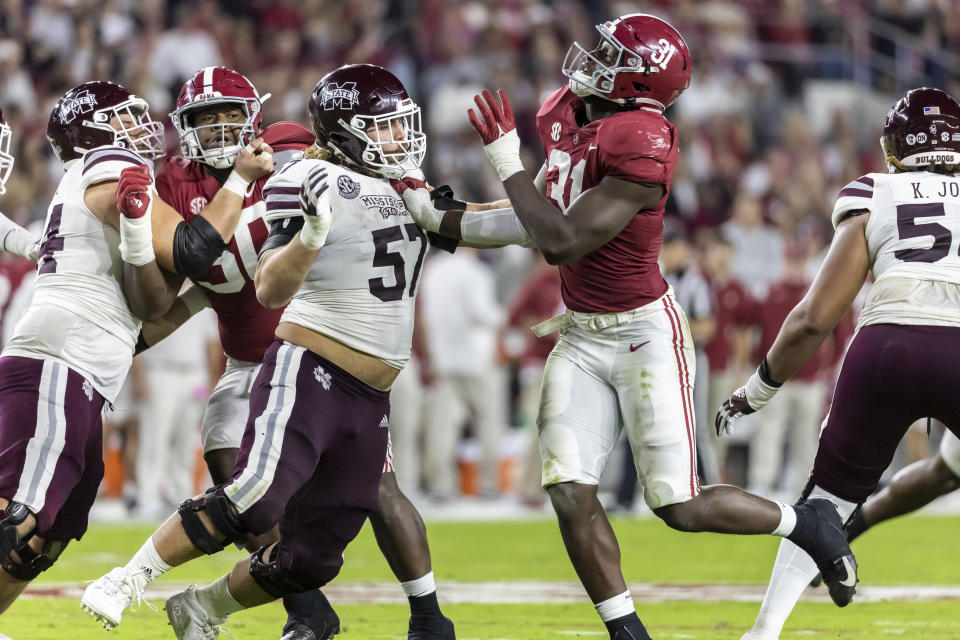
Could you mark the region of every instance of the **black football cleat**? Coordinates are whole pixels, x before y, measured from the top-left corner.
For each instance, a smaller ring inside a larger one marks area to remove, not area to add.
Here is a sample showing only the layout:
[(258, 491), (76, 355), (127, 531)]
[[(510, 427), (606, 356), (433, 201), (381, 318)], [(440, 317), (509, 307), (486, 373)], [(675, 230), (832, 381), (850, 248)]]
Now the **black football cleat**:
[(288, 618), (282, 633), (281, 640), (327, 640), (339, 634), (341, 630), (339, 618), (327, 599), (319, 589), (286, 596), (283, 600), (288, 613)]
[(813, 588), (817, 588), (821, 586), (823, 582), (822, 574), (819, 573), (810, 581), (809, 586)]
[(834, 505), (828, 499), (814, 498), (796, 506), (798, 517), (797, 526), (788, 538), (808, 553), (815, 562), (820, 571), (833, 601), (838, 607), (844, 607), (852, 601), (858, 580), (857, 573), (857, 563), (847, 540), (840, 517)]
[(455, 630), (453, 622), (448, 618), (442, 615), (430, 614), (412, 614), (409, 621), (408, 633), (407, 640), (455, 640)]

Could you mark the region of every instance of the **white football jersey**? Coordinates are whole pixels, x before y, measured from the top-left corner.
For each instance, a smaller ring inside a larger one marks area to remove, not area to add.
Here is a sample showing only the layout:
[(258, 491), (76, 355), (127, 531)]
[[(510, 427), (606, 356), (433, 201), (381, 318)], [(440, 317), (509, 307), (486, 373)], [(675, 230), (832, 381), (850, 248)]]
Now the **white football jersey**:
[(869, 209), (870, 216), (865, 229), (871, 271), (874, 283), (869, 292), (858, 325), (881, 324), (960, 326), (960, 175), (944, 175), (924, 171), (891, 174), (871, 173), (848, 184), (840, 193), (832, 215), (835, 228), (852, 210)]
[(365, 176), (333, 163), (312, 159), (300, 159), (287, 164), (270, 178), (264, 187), (268, 224), (279, 219), (303, 216), (298, 200), (300, 187), (313, 167), (321, 165), (326, 168), (328, 190), (333, 217), (326, 241), (304, 282), (282, 315), (281, 321), (297, 324), (327, 336), (352, 348), (371, 355), (400, 370), (410, 357), (416, 291), (429, 239), (412, 219), (401, 198), (386, 179)]
[(49, 207), (39, 256), (36, 282), (30, 305), (18, 322), (13, 335), (2, 354), (58, 360), (87, 378), (105, 399), (112, 402), (119, 392), (130, 366), (141, 323), (130, 311), (123, 292), (123, 263), (119, 249), (120, 233), (103, 222), (88, 209), (84, 201), (86, 187), (108, 180), (118, 180), (123, 168), (148, 163), (131, 151), (117, 147), (103, 147), (87, 152), (83, 157), (69, 165)]

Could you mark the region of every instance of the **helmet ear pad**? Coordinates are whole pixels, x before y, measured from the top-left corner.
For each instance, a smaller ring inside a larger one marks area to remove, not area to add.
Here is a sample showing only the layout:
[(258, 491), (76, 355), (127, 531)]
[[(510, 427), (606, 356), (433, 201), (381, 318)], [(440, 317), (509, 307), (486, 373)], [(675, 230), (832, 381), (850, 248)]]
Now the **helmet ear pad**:
[(363, 154), (366, 148), (366, 143), (351, 133), (344, 131), (335, 131), (327, 134), (327, 143), (339, 151), (351, 161), (358, 165), (364, 165)]

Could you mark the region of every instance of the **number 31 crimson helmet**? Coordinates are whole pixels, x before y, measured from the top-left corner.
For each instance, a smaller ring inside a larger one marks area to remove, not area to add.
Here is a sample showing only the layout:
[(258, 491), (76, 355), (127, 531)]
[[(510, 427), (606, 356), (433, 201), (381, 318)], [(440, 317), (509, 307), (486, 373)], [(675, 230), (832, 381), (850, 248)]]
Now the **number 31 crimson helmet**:
[(890, 172), (917, 170), (939, 166), (952, 167), (960, 164), (960, 106), (954, 98), (939, 89), (923, 87), (908, 91), (888, 112), (881, 137), (881, 146)]
[(563, 64), (563, 73), (569, 80), (570, 88), (581, 97), (593, 95), (627, 106), (651, 106), (662, 110), (669, 106), (689, 86), (692, 68), (688, 47), (679, 32), (664, 20), (648, 14), (629, 14), (596, 26), (601, 38), (596, 48), (590, 52), (575, 41), (568, 51)]
[(319, 145), (326, 146), (343, 155), (349, 162), (390, 178), (400, 178), (406, 171), (419, 168), (425, 154), (426, 138), (421, 126), (420, 109), (410, 98), (401, 82), (389, 71), (379, 66), (367, 64), (344, 65), (324, 76), (316, 86), (309, 101), (308, 108)]
[[(243, 75), (226, 67), (212, 66), (200, 70), (184, 84), (178, 96), (176, 109), (169, 115), (179, 136), (181, 151), (184, 158), (201, 162), (218, 169), (224, 169), (232, 167), (240, 150), (262, 132), (261, 106), (270, 94), (260, 97), (254, 85)], [(191, 119), (196, 110), (215, 105), (237, 105), (244, 111), (245, 119), (243, 123), (219, 122), (197, 126)], [(219, 142), (211, 147), (204, 148), (198, 135), (206, 129), (219, 129)], [(236, 138), (227, 134), (227, 129), (240, 127)]]

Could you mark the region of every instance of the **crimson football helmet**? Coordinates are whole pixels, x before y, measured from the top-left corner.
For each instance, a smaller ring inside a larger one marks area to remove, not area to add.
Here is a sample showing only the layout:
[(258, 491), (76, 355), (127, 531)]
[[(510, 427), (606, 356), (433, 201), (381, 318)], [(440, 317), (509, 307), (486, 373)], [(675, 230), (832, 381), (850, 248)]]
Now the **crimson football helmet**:
[(688, 47), (679, 32), (664, 20), (651, 15), (638, 13), (625, 15), (596, 26), (601, 39), (594, 51), (589, 51), (575, 41), (569, 49), (563, 63), (563, 73), (569, 80), (570, 89), (580, 96), (594, 95), (625, 106), (650, 106), (664, 110), (689, 86), (692, 68)]
[(426, 151), (426, 137), (422, 130), (420, 109), (410, 98), (402, 84), (391, 72), (379, 66), (368, 64), (344, 65), (323, 77), (313, 91), (308, 106), (310, 115), (319, 144), (325, 145), (351, 162), (388, 178), (398, 178), (407, 172), (419, 168)]
[[(117, 146), (126, 148), (147, 159), (156, 159), (165, 155), (163, 122), (150, 120), (147, 103), (118, 84), (102, 81), (85, 82), (69, 91), (56, 103), (48, 120), (47, 137), (61, 161), (65, 162), (82, 157), (88, 150), (103, 146)], [(117, 124), (110, 124), (115, 117)]]
[(920, 170), (941, 166), (952, 167), (960, 164), (960, 106), (954, 98), (939, 89), (923, 87), (908, 91), (901, 99), (896, 102), (887, 114), (880, 143), (890, 172)]
[[(183, 157), (201, 162), (218, 169), (232, 168), (237, 155), (244, 146), (262, 132), (261, 105), (271, 94), (260, 96), (252, 83), (243, 75), (231, 69), (219, 66), (210, 66), (200, 70), (184, 84), (178, 96), (176, 109), (169, 115), (178, 134)], [(218, 123), (198, 125), (192, 122), (192, 114), (198, 109), (218, 104), (239, 105), (245, 113), (244, 123)], [(201, 131), (219, 129), (219, 143), (211, 148), (204, 148), (198, 135)], [(226, 132), (239, 124), (240, 131), (235, 144), (227, 144), (233, 138)]]
[(14, 163), (14, 158), (11, 152), (12, 130), (6, 122), (0, 109), (0, 195), (4, 194), (6, 190), (5, 185), (11, 174)]

